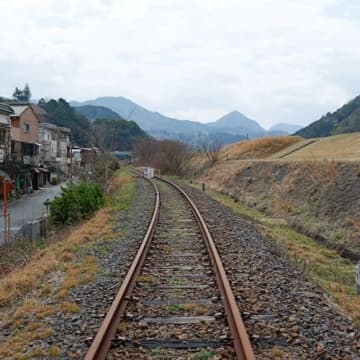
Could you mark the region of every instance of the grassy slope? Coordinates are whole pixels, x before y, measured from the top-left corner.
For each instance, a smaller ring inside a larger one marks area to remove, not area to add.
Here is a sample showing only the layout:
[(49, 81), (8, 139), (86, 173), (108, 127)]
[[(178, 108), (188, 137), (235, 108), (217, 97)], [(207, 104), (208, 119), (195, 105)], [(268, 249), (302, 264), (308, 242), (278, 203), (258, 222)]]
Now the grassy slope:
[(289, 136), (279, 136), (277, 137), (267, 137), (251, 140), (243, 141), (233, 144), (226, 146), (221, 150), (219, 158), (222, 160), (237, 160), (260, 159), (264, 159), (292, 145), (301, 141), (302, 139), (301, 137)]
[(298, 161), (319, 160), (355, 161), (360, 160), (360, 132), (355, 133), (338, 135), (320, 138), (306, 139), (296, 136), (285, 136), (261, 138), (248, 141), (243, 141), (223, 147), (220, 152), (219, 157), (219, 161), (254, 160), (283, 160), (290, 161), (294, 160)]
[(322, 138), (320, 138), (315, 142), (292, 153), (284, 157), (284, 160), (321, 160), (354, 161), (360, 160), (360, 133), (354, 133), (350, 134), (345, 134)]
[[(55, 346), (50, 347), (46, 355), (42, 350), (35, 347), (29, 352), (25, 354), (23, 349), (30, 343), (36, 340), (44, 339), (52, 334), (52, 329), (41, 321), (55, 312), (76, 313), (80, 310), (77, 305), (66, 301), (66, 295), (70, 289), (92, 281), (98, 270), (95, 257), (91, 256), (79, 257), (79, 253), (83, 247), (89, 248), (93, 245), (114, 240), (118, 234), (113, 231), (112, 221), (118, 209), (123, 209), (129, 206), (134, 189), (134, 184), (130, 175), (123, 171), (119, 171), (110, 186), (109, 191), (112, 195), (112, 199), (108, 201), (108, 206), (98, 211), (94, 217), (80, 226), (66, 238), (37, 252), (26, 266), (14, 271), (0, 281), (0, 327), (10, 326), (12, 334), (6, 341), (0, 345), (0, 358), (14, 358), (29, 359), (39, 356), (57, 356), (61, 351)], [(54, 302), (51, 306), (42, 304), (44, 297), (51, 297)], [(57, 282), (49, 281), (53, 277), (57, 278)]]

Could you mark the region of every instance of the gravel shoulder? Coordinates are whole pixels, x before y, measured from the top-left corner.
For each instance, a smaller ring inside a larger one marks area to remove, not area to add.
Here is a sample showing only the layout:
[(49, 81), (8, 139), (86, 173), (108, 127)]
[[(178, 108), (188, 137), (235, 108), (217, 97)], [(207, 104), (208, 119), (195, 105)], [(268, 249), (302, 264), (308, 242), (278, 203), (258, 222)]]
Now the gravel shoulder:
[(360, 359), (360, 335), (358, 330), (353, 327), (350, 320), (340, 312), (336, 306), (319, 287), (315, 286), (307, 279), (302, 270), (293, 265), (273, 242), (264, 236), (254, 224), (235, 215), (232, 211), (198, 191), (182, 183), (201, 211), (213, 236), (217, 246), (238, 301), (239, 306), (252, 343), (258, 359), (271, 359), (275, 358), (290, 359)]

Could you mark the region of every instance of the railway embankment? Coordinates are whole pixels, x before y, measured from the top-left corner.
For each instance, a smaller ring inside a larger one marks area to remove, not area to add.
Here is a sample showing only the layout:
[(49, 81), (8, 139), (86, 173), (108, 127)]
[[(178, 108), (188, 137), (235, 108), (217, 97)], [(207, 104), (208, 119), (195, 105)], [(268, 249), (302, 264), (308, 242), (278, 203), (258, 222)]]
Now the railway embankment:
[(319, 241), (343, 256), (355, 261), (360, 259), (360, 164), (355, 162), (313, 161), (222, 161), (208, 167), (204, 166), (202, 171), (197, 173), (193, 182), (200, 184), (204, 183), (206, 188), (214, 190), (231, 197), (234, 201), (284, 222), (290, 227)]

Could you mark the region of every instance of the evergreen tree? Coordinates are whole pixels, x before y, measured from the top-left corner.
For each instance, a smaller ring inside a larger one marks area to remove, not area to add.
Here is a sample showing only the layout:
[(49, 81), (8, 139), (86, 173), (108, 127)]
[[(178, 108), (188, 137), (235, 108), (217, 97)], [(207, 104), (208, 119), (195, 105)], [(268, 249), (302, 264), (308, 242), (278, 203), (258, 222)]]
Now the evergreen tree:
[(18, 100), (22, 101), (22, 99), (23, 91), (17, 87), (16, 87), (14, 92), (13, 94), (13, 98)]
[(31, 98), (31, 93), (30, 88), (28, 84), (26, 84), (23, 90), (23, 98), (25, 102), (29, 102)]
[(13, 94), (13, 98), (18, 100), (22, 102), (29, 102), (31, 97), (31, 93), (30, 88), (28, 84), (27, 83), (22, 91), (20, 88), (16, 87), (14, 92)]

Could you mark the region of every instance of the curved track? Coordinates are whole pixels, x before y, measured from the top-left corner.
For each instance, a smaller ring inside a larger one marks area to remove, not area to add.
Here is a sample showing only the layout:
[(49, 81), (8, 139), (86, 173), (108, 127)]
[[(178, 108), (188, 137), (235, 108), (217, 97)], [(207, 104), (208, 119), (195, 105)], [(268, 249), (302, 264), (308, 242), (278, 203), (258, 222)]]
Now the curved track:
[[(191, 358), (192, 354), (202, 348), (218, 348), (224, 358), (251, 359), (255, 358), (233, 294), (218, 253), (210, 233), (200, 213), (190, 198), (180, 187), (165, 179), (158, 178), (152, 183), (156, 200), (151, 220), (146, 234), (115, 299), (98, 332), (87, 354), (85, 359), (125, 358), (150, 358), (141, 352), (144, 346), (152, 348), (152, 354), (160, 353), (160, 358)], [(162, 353), (162, 348), (169, 349), (169, 353)], [(130, 307), (131, 313), (124, 313)], [(121, 330), (121, 336), (115, 336)], [(218, 287), (211, 286), (216, 282)]]

